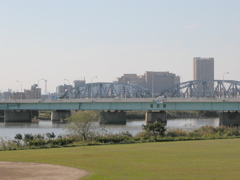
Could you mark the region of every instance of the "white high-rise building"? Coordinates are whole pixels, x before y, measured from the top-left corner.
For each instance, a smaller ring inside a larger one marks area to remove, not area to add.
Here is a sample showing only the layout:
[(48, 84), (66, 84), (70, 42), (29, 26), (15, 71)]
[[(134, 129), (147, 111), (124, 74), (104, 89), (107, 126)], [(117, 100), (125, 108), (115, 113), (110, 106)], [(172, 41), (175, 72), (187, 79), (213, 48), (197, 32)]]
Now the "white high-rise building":
[(214, 80), (214, 58), (211, 57), (207, 58), (198, 57), (194, 57), (193, 60), (193, 80)]
[(209, 80), (211, 81), (206, 84), (205, 85), (199, 84), (194, 87), (197, 89), (197, 92), (193, 92), (191, 93), (195, 93), (201, 96), (211, 96), (214, 89), (214, 82), (210, 80), (214, 80), (214, 58), (210, 57), (208, 58), (194, 57), (193, 60), (193, 79), (196, 80), (205, 80), (209, 81)]

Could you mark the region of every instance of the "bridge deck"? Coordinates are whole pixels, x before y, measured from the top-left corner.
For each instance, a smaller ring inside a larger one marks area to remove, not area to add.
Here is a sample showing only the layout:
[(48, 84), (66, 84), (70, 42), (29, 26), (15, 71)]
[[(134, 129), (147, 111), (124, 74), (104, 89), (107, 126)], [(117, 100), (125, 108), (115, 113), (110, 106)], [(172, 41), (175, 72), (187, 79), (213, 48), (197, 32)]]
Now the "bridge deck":
[(13, 100), (0, 100), (0, 110), (191, 110), (228, 111), (240, 111), (240, 98), (165, 98), (162, 103), (157, 103), (155, 99), (149, 98), (138, 98), (132, 99), (125, 98), (119, 99), (117, 98), (113, 99), (109, 99), (62, 99), (52, 100), (48, 99), (44, 100), (33, 99)]

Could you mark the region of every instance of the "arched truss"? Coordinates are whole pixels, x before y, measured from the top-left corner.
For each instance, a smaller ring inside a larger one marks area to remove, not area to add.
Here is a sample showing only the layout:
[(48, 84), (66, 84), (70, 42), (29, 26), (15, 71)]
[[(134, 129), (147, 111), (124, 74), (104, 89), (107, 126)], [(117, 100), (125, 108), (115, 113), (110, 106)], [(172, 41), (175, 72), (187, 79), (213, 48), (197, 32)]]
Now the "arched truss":
[(78, 87), (77, 89), (76, 87), (74, 94), (75, 94), (75, 98), (120, 98), (147, 98), (151, 97), (151, 94), (149, 90), (145, 88), (141, 87), (137, 85), (131, 84), (111, 83), (89, 83)]
[(239, 81), (225, 80), (197, 80), (193, 81), (189, 81), (178, 84), (176, 84), (170, 87), (166, 88), (160, 92), (160, 96), (169, 97), (239, 97), (240, 95), (240, 83)]

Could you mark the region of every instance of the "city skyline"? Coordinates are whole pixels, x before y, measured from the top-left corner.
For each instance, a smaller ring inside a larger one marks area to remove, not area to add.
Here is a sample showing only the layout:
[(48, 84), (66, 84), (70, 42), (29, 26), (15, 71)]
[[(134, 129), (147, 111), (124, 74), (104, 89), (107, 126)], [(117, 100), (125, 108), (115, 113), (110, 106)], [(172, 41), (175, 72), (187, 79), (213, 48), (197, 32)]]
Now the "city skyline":
[(134, 73), (139, 75), (146, 71), (169, 71), (181, 77), (181, 81), (193, 80), (192, 57), (214, 57), (215, 63), (215, 79), (222, 79), (224, 73), (229, 72), (229, 74), (225, 74), (224, 79), (240, 80), (238, 69), (240, 55), (238, 49), (239, 45), (240, 25), (238, 18), (240, 14), (238, 9), (240, 2), (234, 0), (230, 1), (224, 0), (220, 1), (214, 0), (210, 1), (204, 0), (163, 1), (159, 0), (147, 1), (143, 0), (123, 1), (83, 1), (71, 0), (66, 2), (61, 0), (45, 1), (0, 1), (0, 54), (1, 64), (0, 69), (1, 83), (0, 90), (5, 92), (8, 88), (17, 91), (28, 89), (34, 84), (39, 84), (44, 93), (45, 82), (39, 79), (47, 79), (48, 92), (55, 92), (57, 85), (71, 83), (76, 80), (85, 78), (87, 83), (93, 82), (111, 82), (123, 74)]

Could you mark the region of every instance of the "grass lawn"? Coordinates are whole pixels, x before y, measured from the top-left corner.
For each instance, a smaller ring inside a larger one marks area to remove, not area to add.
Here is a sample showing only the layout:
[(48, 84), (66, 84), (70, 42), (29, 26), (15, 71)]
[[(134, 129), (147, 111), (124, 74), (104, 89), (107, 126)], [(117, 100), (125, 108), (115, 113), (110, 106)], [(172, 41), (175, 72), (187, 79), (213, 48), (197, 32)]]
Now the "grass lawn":
[(33, 162), (55, 164), (80, 168), (88, 170), (92, 172), (92, 174), (84, 179), (110, 179), (115, 180), (120, 179), (124, 180), (129, 179), (145, 180), (148, 179), (152, 180), (165, 179), (232, 179), (240, 179), (240, 139), (227, 139), (225, 140), (214, 140), (174, 142), (146, 143), (118, 145), (90, 146), (81, 147), (61, 148), (11, 151), (0, 151), (0, 161), (12, 161)]

